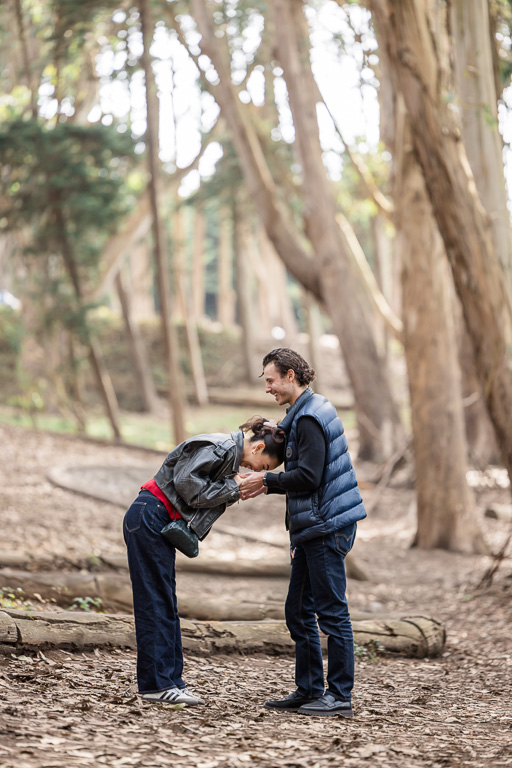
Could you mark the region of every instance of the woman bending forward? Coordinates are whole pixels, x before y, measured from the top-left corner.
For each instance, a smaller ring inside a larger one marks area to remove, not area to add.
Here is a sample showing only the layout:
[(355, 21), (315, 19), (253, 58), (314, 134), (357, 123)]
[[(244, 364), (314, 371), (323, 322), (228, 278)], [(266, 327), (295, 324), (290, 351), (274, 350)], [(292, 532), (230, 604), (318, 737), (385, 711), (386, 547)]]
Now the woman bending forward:
[(198, 435), (183, 442), (170, 452), (153, 479), (143, 485), (137, 498), (125, 514), (123, 526), (132, 585), (137, 648), (137, 674), (138, 690), (144, 700), (190, 706), (205, 703), (188, 690), (183, 679), (183, 659), (180, 624), (177, 606), (175, 568), (175, 549), (160, 533), (170, 520), (182, 517), (202, 541), (227, 507), (240, 499), (240, 487), (243, 481), (238, 473), (241, 466), (257, 472), (275, 469), (284, 459), (284, 433), (258, 415), (230, 434), (219, 433)]

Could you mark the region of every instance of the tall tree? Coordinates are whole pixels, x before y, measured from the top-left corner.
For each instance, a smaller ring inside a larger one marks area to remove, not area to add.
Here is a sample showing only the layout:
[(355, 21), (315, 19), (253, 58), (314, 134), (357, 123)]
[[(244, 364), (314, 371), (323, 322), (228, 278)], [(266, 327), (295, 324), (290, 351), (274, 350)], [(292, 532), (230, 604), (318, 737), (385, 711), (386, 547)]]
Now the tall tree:
[[(479, 196), (488, 214), (495, 246), (505, 272), (508, 295), (512, 298), (512, 236), (505, 184), (503, 158), (503, 143), (498, 127), (497, 101), (498, 97), (493, 67), (493, 51), (488, 2), (484, 0), (458, 0), (450, 5), (450, 29), (453, 41), (453, 57), (456, 92), (455, 102), (459, 108), (463, 140)], [(460, 325), (460, 358), (463, 369), (463, 393), (468, 404), (465, 410), (467, 432), (473, 459), (483, 466), (497, 460), (497, 447), (480, 383), (477, 376), (472, 348), (463, 321)]]
[(135, 373), (135, 385), (139, 390), (142, 409), (157, 416), (159, 401), (150, 369), (148, 358), (138, 323), (133, 319), (131, 295), (126, 286), (126, 282), (121, 270), (116, 276), (115, 283), (123, 317)]
[(95, 271), (102, 240), (126, 211), (119, 175), (112, 172), (113, 164), (123, 166), (130, 153), (131, 143), (117, 133), (101, 126), (82, 127), (61, 123), (48, 130), (37, 121), (19, 120), (4, 125), (0, 134), (0, 159), (4, 168), (2, 206), (5, 220), (10, 227), (19, 226), (20, 222), (31, 224), (30, 257), (45, 261), (40, 274), (46, 285), (46, 312), (52, 323), (62, 323), (79, 338), (87, 349), (90, 363), (115, 437), (120, 438), (117, 399), (96, 338), (92, 332), (88, 318), (87, 287)]
[(250, 224), (251, 218), (248, 212), (247, 202), (238, 197), (232, 199), (233, 243), (233, 248), (235, 267), (236, 292), (238, 303), (238, 317), (242, 332), (242, 340), (244, 360), (244, 372), (246, 382), (250, 384), (256, 383), (261, 372), (261, 362), (257, 354), (257, 326), (254, 309), (256, 304), (254, 275), (250, 253), (250, 240), (253, 236), (250, 230)]
[(414, 455), (416, 472), (417, 529), (415, 544), (423, 549), (440, 548), (454, 551), (477, 552), (485, 551), (483, 535), (476, 518), (473, 497), (467, 482), (467, 452), (453, 307), (455, 299), (442, 239), (434, 218), (421, 171), (414, 156), (405, 110), (399, 106), (397, 118), (399, 144), (395, 149), (396, 254), (402, 265), (402, 280), (404, 343), (410, 392)]
[(508, 294), (512, 299), (512, 233), (507, 201), (503, 160), (503, 141), (499, 132), (498, 117), (498, 96), (493, 66), (492, 34), (490, 24), (490, 10), (488, 0), (455, 0), (450, 6), (449, 24), (453, 42), (454, 79), (456, 84), (455, 102), (459, 110), (463, 142), (472, 171), (479, 197), (488, 215), (496, 249), (504, 270)]
[(173, 327), (170, 300), (169, 269), (165, 249), (165, 235), (158, 203), (158, 189), (160, 182), (160, 170), (158, 134), (159, 115), (157, 90), (150, 57), (150, 49), (154, 31), (149, 0), (139, 0), (140, 19), (143, 42), (142, 63), (145, 76), (146, 94), (146, 115), (147, 123), (146, 138), (147, 146), (148, 190), (152, 221), (152, 230), (159, 302), (159, 309), (166, 356), (168, 382), (167, 386), (169, 406), (174, 428), (174, 439), (176, 443), (182, 442), (186, 437), (184, 421), (184, 404), (182, 390), (182, 379), (179, 360), (177, 336)]
[(184, 207), (177, 202), (173, 215), (173, 230), (172, 239), (174, 255), (175, 276), (177, 291), (183, 311), (183, 320), (190, 367), (190, 373), (196, 401), (198, 405), (206, 405), (209, 399), (200, 346), (196, 318), (193, 308), (193, 302), (186, 267), (186, 258), (184, 220)]
[(455, 295), (442, 241), (412, 144), (409, 122), (402, 95), (396, 91), (396, 82), (383, 46), (379, 50), (381, 121), (381, 134), (393, 156), (393, 189), (395, 236), (394, 240), (395, 258), (401, 269), (402, 314), (404, 326), (403, 340), (408, 377), (416, 484), (417, 526), (415, 544), (422, 548), (438, 548), (469, 552), (485, 550), (485, 543), (475, 512), (473, 496), (467, 484), (467, 450), (454, 318)]
[(510, 302), (505, 287), (504, 273), (495, 248), (487, 214), (479, 199), (456, 119), (448, 106), (446, 73), (439, 58), (446, 32), (442, 25), (436, 25), (431, 16), (431, 4), (405, 0), (399, 3), (388, 0), (371, 0), (371, 8), (409, 114), (415, 152), (419, 161), (433, 209), (450, 263), (455, 284), (462, 305), (465, 321), (473, 343), (478, 374), (485, 393), (486, 402), (506, 468), (512, 479), (512, 431), (509, 426), (512, 409), (512, 380), (507, 354), (507, 341), (511, 318)]

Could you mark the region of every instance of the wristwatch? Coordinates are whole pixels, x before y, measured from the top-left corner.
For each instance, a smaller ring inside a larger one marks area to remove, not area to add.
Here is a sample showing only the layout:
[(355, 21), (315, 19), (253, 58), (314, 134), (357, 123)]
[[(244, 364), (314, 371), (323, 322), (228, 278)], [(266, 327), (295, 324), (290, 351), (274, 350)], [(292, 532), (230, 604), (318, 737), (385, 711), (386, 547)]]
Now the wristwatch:
[(267, 478), (267, 474), (269, 473), (265, 473), (263, 477), (262, 478), (262, 482), (263, 486), (268, 487)]

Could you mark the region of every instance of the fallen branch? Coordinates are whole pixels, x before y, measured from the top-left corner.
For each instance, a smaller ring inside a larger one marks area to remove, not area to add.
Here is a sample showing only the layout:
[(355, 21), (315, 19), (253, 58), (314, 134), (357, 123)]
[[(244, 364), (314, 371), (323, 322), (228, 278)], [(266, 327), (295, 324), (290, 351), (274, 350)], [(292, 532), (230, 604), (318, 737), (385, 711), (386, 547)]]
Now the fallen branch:
[[(36, 572), (7, 569), (2, 569), (0, 573), (0, 587), (23, 590), (24, 599), (28, 601), (34, 596), (45, 601), (69, 608), (87, 597), (101, 599), (102, 609), (128, 611), (133, 610), (133, 603), (131, 585), (127, 574), (54, 571)], [(284, 619), (284, 600), (268, 602), (239, 600), (216, 596), (210, 598), (202, 596), (189, 597), (181, 594), (178, 588), (178, 605), (180, 616), (193, 619), (223, 621), (260, 621), (264, 619)]]
[[(16, 650), (45, 647), (90, 648), (105, 646), (135, 647), (134, 623), (132, 616), (116, 616), (89, 613), (77, 614), (66, 612), (29, 612), (18, 610), (5, 610), (0, 612), (0, 651), (11, 653)], [(200, 622), (183, 619), (181, 623), (184, 650), (200, 654), (237, 652), (246, 653), (291, 653), (294, 646), (284, 623), (279, 621), (249, 622)], [(420, 658), (437, 655), (442, 652), (445, 640), (445, 631), (443, 625), (433, 618), (424, 616), (407, 616), (399, 619), (353, 621), (354, 637), (359, 645), (379, 644), (385, 652)], [(322, 637), (324, 648), (326, 638)]]
[(506, 556), (510, 544), (512, 540), (512, 525), (511, 525), (507, 536), (499, 551), (495, 554), (491, 554), (492, 561), (490, 565), (483, 575), (477, 587), (477, 591), (481, 590), (483, 591), (491, 587), (493, 580)]

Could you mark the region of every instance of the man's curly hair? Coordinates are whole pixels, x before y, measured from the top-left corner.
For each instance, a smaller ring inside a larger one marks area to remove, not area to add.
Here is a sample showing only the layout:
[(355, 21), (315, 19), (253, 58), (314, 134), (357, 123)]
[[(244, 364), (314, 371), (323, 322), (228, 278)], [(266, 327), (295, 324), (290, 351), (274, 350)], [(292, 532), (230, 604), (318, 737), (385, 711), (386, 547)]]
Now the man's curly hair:
[(300, 386), (308, 385), (315, 379), (316, 375), (315, 371), (309, 365), (297, 352), (288, 348), (276, 348), (264, 356), (262, 363), (263, 370), (269, 363), (274, 363), (281, 376), (284, 376), (290, 369), (294, 371), (297, 380)]

